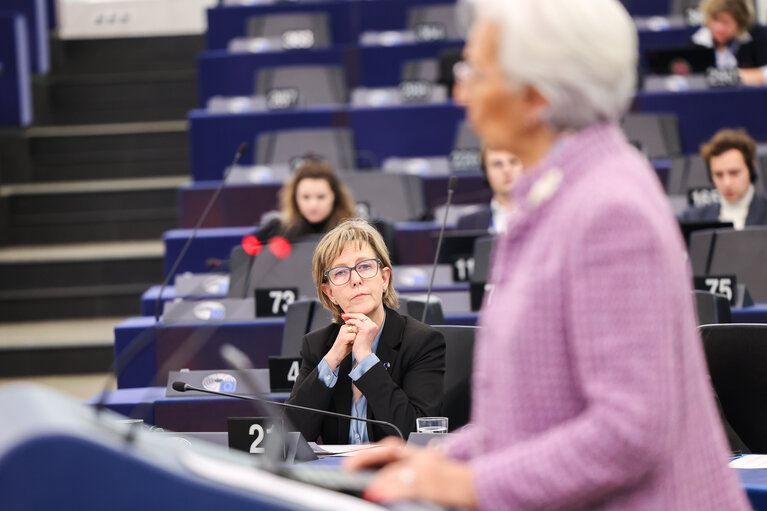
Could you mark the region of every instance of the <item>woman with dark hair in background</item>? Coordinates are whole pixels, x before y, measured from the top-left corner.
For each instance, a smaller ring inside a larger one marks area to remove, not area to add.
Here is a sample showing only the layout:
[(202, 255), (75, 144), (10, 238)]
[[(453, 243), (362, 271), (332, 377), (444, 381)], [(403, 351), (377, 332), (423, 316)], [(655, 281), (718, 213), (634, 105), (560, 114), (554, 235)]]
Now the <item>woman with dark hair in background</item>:
[(351, 194), (332, 167), (326, 163), (309, 157), (280, 190), (280, 210), (278, 214), (267, 214), (256, 236), (262, 243), (266, 243), (275, 236), (282, 236), (292, 243), (306, 237), (324, 234), (345, 220), (356, 216), (353, 199)]

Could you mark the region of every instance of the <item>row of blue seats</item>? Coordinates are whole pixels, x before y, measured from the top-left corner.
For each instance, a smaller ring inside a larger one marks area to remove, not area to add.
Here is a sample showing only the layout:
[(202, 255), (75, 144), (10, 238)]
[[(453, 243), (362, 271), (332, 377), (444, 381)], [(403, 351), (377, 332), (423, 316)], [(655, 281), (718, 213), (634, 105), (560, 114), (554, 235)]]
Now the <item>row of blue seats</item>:
[[(351, 130), (357, 154), (366, 156), (375, 166), (390, 157), (446, 156), (452, 151), (458, 125), (464, 118), (463, 108), (449, 102), (442, 104), (406, 105), (383, 108), (338, 106), (309, 108), (298, 110), (235, 114), (211, 113), (204, 110), (194, 110), (189, 114), (190, 126), (191, 172), (194, 180), (219, 180), (241, 141), (252, 142), (261, 134), (276, 131), (303, 128), (346, 128)], [(673, 92), (641, 92), (637, 94), (631, 111), (645, 113), (673, 113), (678, 117), (682, 150), (683, 154), (696, 154), (700, 145), (722, 127), (744, 127), (757, 141), (767, 141), (767, 124), (758, 106), (767, 103), (767, 87), (750, 88), (728, 88)], [(252, 164), (257, 160), (253, 149), (243, 157), (242, 164)]]
[[(233, 38), (245, 36), (247, 20), (254, 16), (294, 13), (323, 13), (328, 16), (334, 41), (341, 44), (358, 41), (360, 34), (366, 31), (400, 30), (405, 28), (408, 12), (412, 7), (455, 3), (455, 0), (322, 0), (309, 2), (284, 2), (249, 5), (219, 5), (208, 10), (207, 15), (208, 29), (206, 39), (208, 49), (225, 49)], [(622, 0), (623, 4), (633, 16), (667, 16), (671, 10), (670, 0)]]
[[(256, 76), (261, 70), (278, 66), (311, 65), (337, 66), (345, 69), (346, 85), (349, 90), (358, 87), (385, 87), (398, 85), (402, 80), (402, 70), (406, 62), (424, 59), (436, 59), (441, 50), (463, 46), (463, 40), (449, 40), (417, 42), (404, 42), (393, 46), (379, 45), (359, 45), (354, 42), (338, 42), (330, 47), (281, 51), (268, 51), (261, 53), (233, 52), (218, 48), (202, 52), (198, 60), (198, 74), (200, 106), (205, 107), (213, 96), (248, 96), (256, 93)], [(639, 31), (640, 54), (649, 49), (687, 45), (695, 28), (685, 26), (661, 30), (643, 29)]]

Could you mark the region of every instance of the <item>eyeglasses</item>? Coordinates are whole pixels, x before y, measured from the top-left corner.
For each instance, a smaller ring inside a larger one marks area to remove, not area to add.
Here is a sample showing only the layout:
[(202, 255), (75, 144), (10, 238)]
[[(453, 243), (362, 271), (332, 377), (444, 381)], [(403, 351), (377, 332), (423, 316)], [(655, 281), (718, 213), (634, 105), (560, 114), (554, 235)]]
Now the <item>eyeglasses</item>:
[(333, 267), (323, 273), (333, 285), (340, 286), (349, 282), (351, 278), (351, 274), (352, 270), (356, 271), (361, 278), (368, 279), (377, 275), (379, 267), (380, 260), (374, 258), (360, 261), (354, 267), (342, 266)]

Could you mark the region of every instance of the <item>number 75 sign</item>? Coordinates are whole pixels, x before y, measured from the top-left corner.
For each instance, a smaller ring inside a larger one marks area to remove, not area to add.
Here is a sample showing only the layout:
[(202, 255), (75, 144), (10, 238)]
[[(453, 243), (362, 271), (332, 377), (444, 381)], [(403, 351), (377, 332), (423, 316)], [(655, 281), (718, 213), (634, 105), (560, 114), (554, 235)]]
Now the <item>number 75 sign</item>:
[(737, 280), (735, 275), (707, 275), (705, 276), (696, 276), (694, 279), (694, 285), (695, 289), (705, 291), (724, 296), (729, 301), (731, 305), (734, 305), (737, 299)]

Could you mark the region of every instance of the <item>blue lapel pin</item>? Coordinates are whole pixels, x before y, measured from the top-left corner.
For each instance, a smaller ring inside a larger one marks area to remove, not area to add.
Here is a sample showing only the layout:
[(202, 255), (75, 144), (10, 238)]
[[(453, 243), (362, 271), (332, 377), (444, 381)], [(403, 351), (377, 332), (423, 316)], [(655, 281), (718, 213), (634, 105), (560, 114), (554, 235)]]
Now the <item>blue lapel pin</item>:
[(383, 365), (386, 370), (389, 370), (391, 365), (389, 362), (384, 362)]

